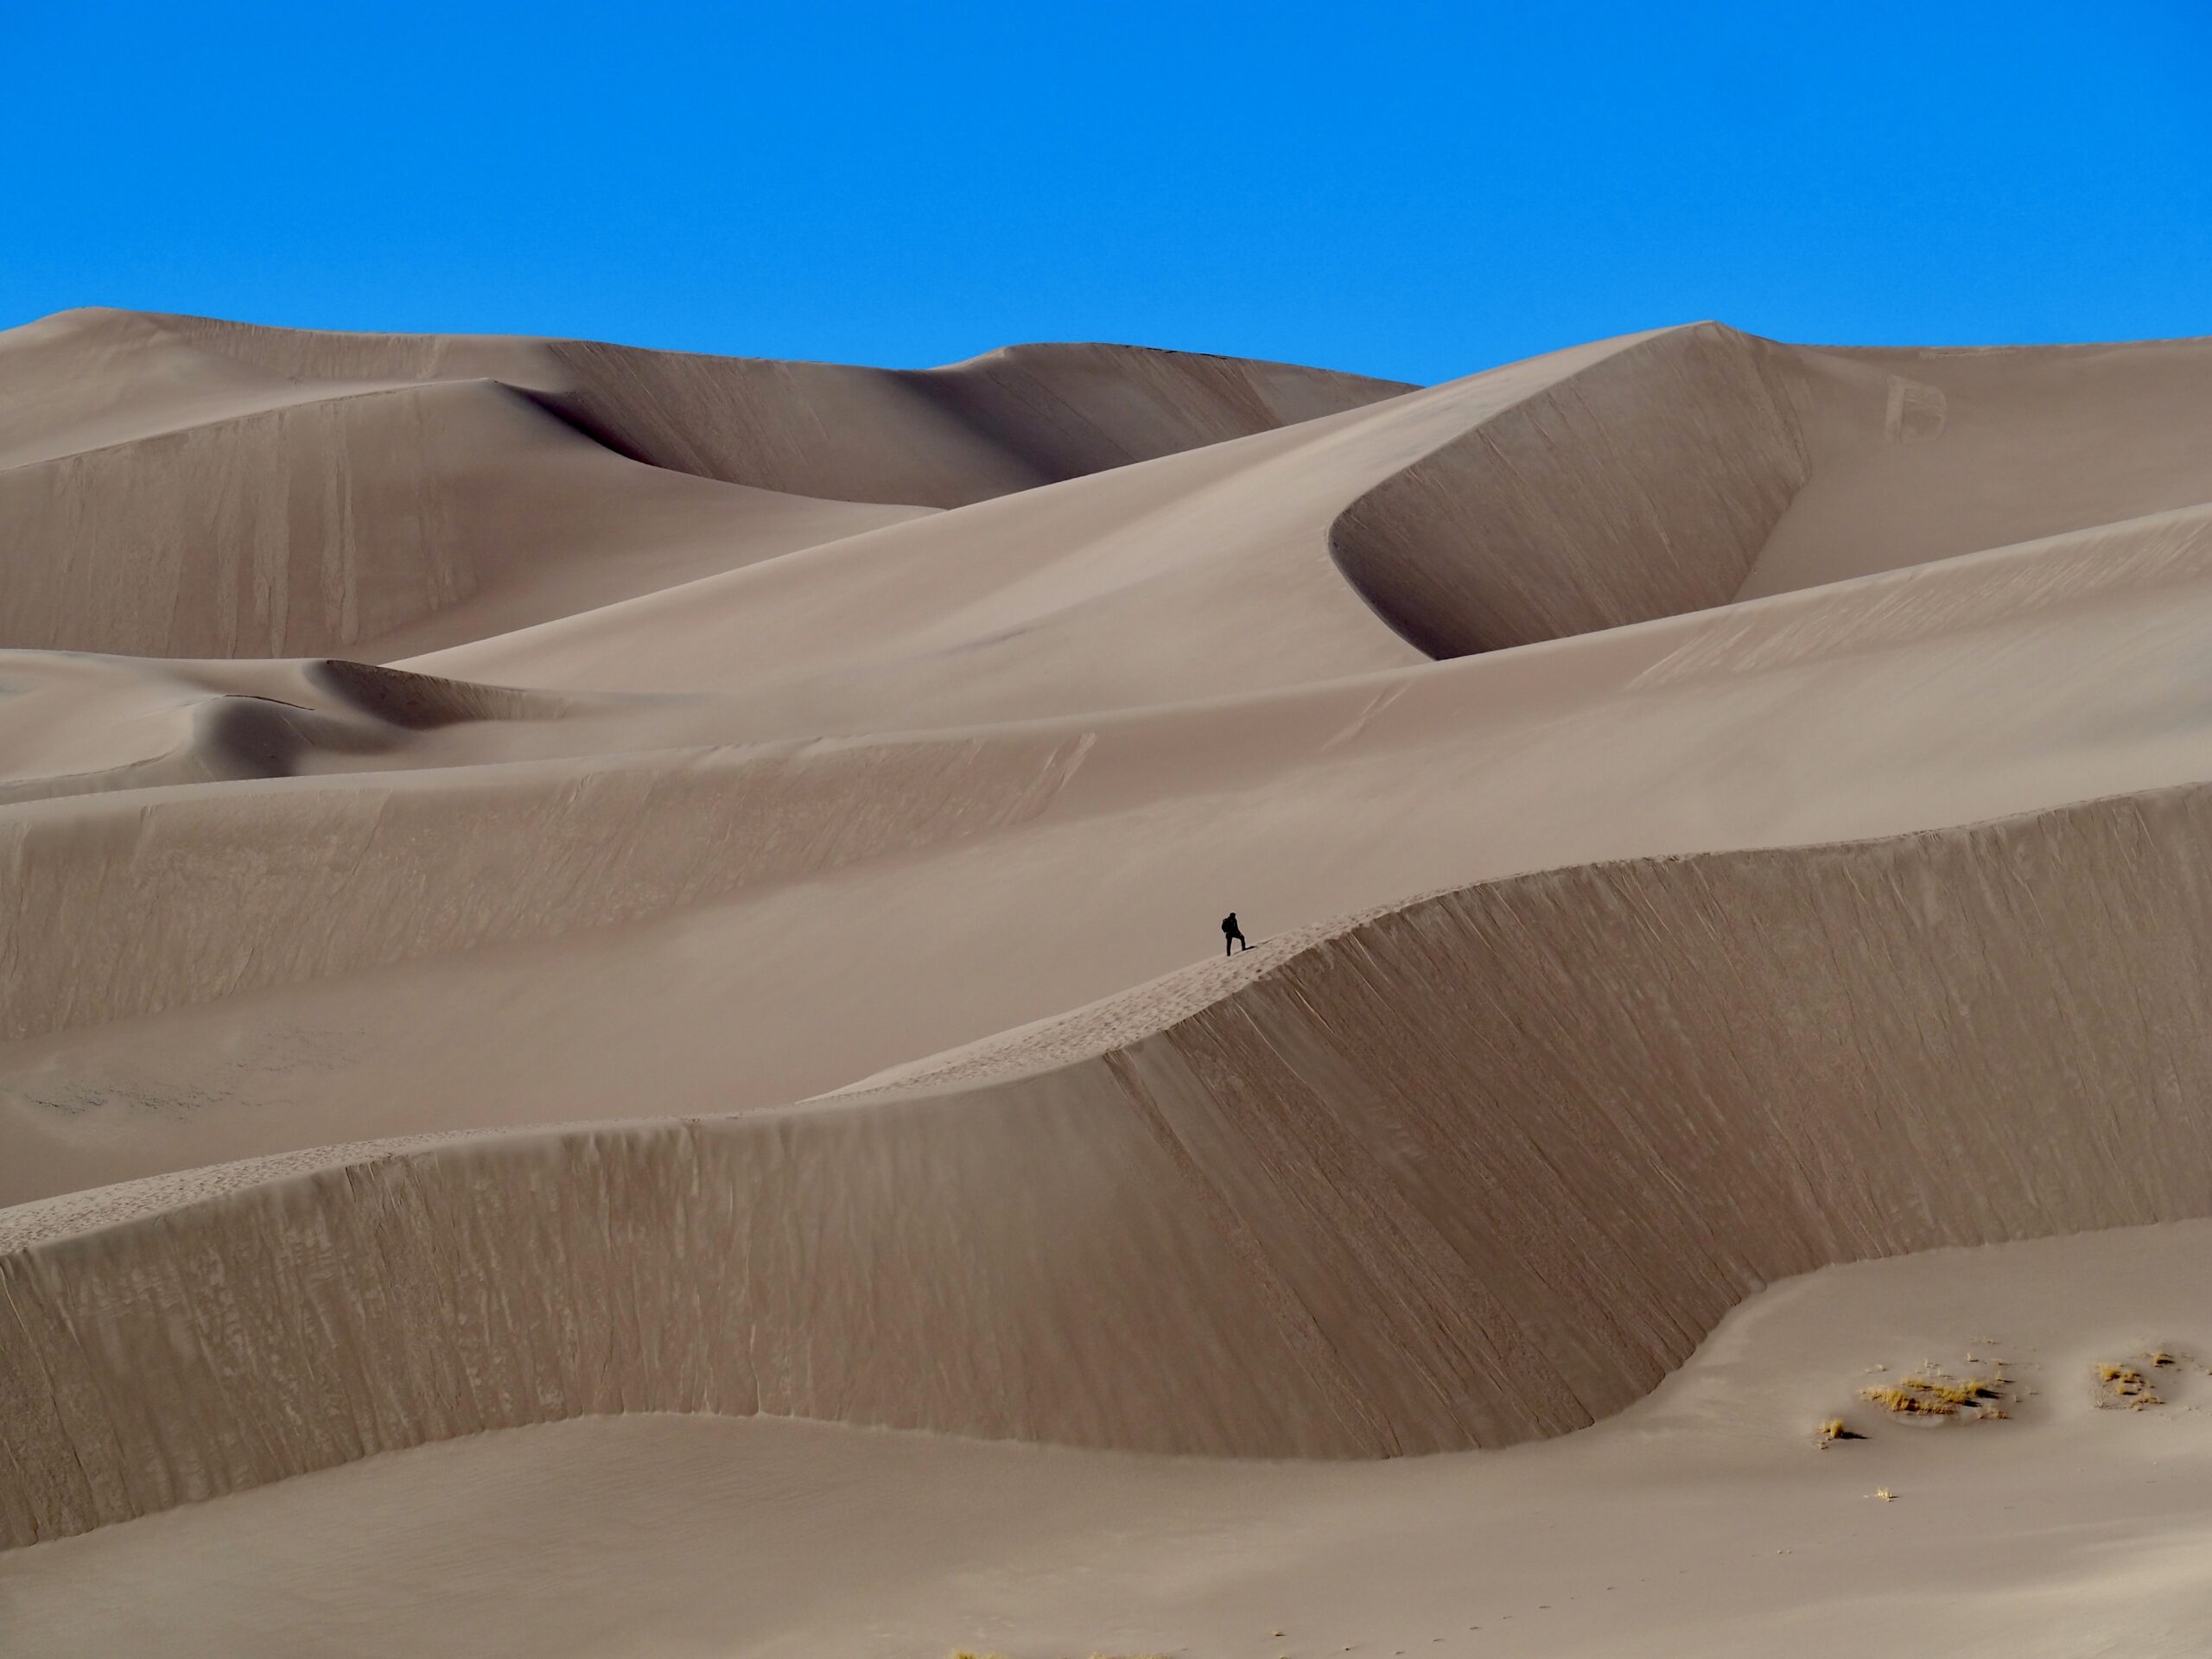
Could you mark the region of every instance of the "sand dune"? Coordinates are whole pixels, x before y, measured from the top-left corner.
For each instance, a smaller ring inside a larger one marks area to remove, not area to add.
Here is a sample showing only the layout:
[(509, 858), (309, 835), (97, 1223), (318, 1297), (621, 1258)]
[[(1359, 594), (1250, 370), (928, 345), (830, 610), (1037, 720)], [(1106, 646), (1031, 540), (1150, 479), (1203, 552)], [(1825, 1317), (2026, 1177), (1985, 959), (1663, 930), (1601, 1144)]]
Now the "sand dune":
[(2196, 961), (2212, 939), (2211, 797), (2188, 789), (1872, 843), (1584, 867), (1469, 888), (1190, 969), (903, 1088), (766, 1116), (397, 1148), (369, 1145), (5, 1211), (9, 1297), (22, 1331), (5, 1391), (24, 1503), (5, 1519), (23, 1542), (425, 1440), (610, 1409), (760, 1412), (1165, 1452), (1365, 1457), (1511, 1443), (1580, 1427), (1641, 1396), (1758, 1285), (1835, 1261), (2212, 1214)]
[(1402, 385), (1293, 365), (1096, 344), (1017, 346), (942, 369), (912, 372), (690, 355), (578, 341), (331, 334), (251, 327), (206, 319), (154, 318), (187, 344), (290, 378), (416, 381), (486, 377), (520, 387), (608, 446), (662, 467), (802, 495), (944, 507), (1252, 433), (1374, 402), (1406, 390)]
[(1504, 648), (1723, 604), (1735, 594), (1808, 471), (1796, 413), (1777, 377), (1777, 351), (1764, 342), (1709, 323), (1639, 341), (1509, 407), (1365, 493), (1333, 523), (1332, 545), (1347, 575), (1397, 631), (1433, 658)]
[(340, 650), (385, 658), (510, 630), (918, 516), (921, 505), (955, 504), (1242, 435), (1386, 396), (1399, 387), (1293, 367), (1106, 347), (1028, 347), (922, 374), (677, 356), (567, 342), (317, 335), (121, 313), (71, 314), (0, 336), (16, 423), (0, 427), (0, 515), (22, 553), (0, 566), (3, 644), (167, 656), (274, 656)]
[[(2192, 341), (1967, 352), (1799, 347), (1705, 322), (1591, 343), (1424, 390), (1284, 365), (1106, 346), (1020, 346), (924, 372), (713, 359), (541, 339), (346, 335), (96, 310), (0, 334), (0, 1266), (16, 1336), (0, 1350), (0, 1539), (46, 1541), (369, 1457), (492, 1429), (631, 1411), (782, 1416), (1138, 1452), (1358, 1460), (1576, 1435), (1649, 1395), (1760, 1286), (1840, 1262), (2207, 1216), (2202, 982), (2212, 753), (2212, 345)], [(1236, 907), (1262, 949), (1224, 963), (1213, 918)]]
[(452, 382), (300, 402), (0, 472), (0, 509), (33, 556), (9, 560), (1, 599), (15, 645), (192, 657), (301, 655), (347, 646), (378, 652), (479, 637), (914, 516), (881, 508), (817, 502), (698, 480), (628, 462), (592, 443), (518, 394), (489, 381)]
[[(381, 1457), (0, 1557), (0, 1634), (19, 1630), (58, 1659), (144, 1651), (220, 1659), (292, 1659), (302, 1638), (342, 1652), (516, 1647), (551, 1658), (632, 1649), (709, 1652), (741, 1633), (747, 1652), (795, 1659), (820, 1655), (1344, 1652), (1647, 1659), (1654, 1653), (1851, 1659), (1913, 1639), (1952, 1653), (2062, 1659), (2111, 1647), (2177, 1659), (2202, 1649), (2212, 1615), (2202, 1577), (2207, 1425), (2200, 1282), (2211, 1223), (2190, 1223), (1870, 1262), (1783, 1282), (1748, 1300), (1689, 1363), (1628, 1413), (1559, 1441), (1516, 1451), (1353, 1464), (1148, 1459), (779, 1421), (630, 1414), (533, 1427)], [(2004, 1421), (1886, 1427), (1854, 1391), (1879, 1362), (1894, 1372), (1936, 1360), (1964, 1370), (1993, 1333), (2022, 1395)], [(2140, 1354), (2156, 1342), (2191, 1357), (2160, 1372), (2169, 1406), (2141, 1413), (2099, 1409), (2087, 1386), (2097, 1362)], [(1815, 1452), (1808, 1426), (1839, 1411), (1870, 1437)]]
[[(219, 1159), (427, 1129), (771, 1106), (1115, 992), (1211, 949), (1217, 894), (1239, 893), (1270, 929), (1315, 925), (1427, 888), (1582, 861), (1897, 833), (2205, 778), (2212, 750), (2196, 665), (2212, 643), (2212, 551), (2202, 514), (2182, 513), (1617, 631), (1579, 642), (1232, 701), (967, 731), (925, 741), (855, 739), (805, 760), (806, 791), (777, 782), (805, 741), (765, 737), (752, 699), (563, 696), (561, 717), (382, 729), (378, 753), (304, 752), (296, 777), (207, 797), (168, 791), (23, 812), (17, 833), (60, 850), (20, 936), (54, 941), (10, 964), (22, 1041), (0, 1057), (0, 1177), (13, 1198)], [(719, 832), (640, 836), (632, 809), (679, 788), (708, 822), (795, 849), (849, 843), (855, 817), (906, 812), (918, 761), (1026, 790), (1049, 752), (1080, 758), (1016, 819), (954, 817), (917, 798), (910, 821), (945, 826), (900, 852), (753, 880)], [(201, 664), (209, 684), (300, 703), (353, 725), (361, 714), (286, 665)], [(557, 821), (560, 840), (497, 863), (452, 853)], [(181, 883), (220, 895), (156, 929), (141, 919)], [(317, 861), (325, 845), (343, 845), (350, 880), (334, 892)], [(375, 918), (358, 939), (308, 925), (326, 914)], [(60, 1009), (105, 1020), (92, 1043)]]

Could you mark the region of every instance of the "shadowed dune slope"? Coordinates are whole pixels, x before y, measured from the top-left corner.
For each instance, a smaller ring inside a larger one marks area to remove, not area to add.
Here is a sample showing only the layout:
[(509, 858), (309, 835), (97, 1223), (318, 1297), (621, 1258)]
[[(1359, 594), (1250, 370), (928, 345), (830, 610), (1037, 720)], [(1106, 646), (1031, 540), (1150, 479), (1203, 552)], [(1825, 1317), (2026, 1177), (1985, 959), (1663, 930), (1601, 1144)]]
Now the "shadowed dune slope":
[[(16, 373), (0, 422), (0, 513), (16, 531), (0, 579), (8, 645), (180, 656), (351, 655), (391, 660), (487, 641), (483, 658), (431, 664), (438, 673), (635, 690), (756, 690), (790, 707), (790, 731), (850, 728), (855, 699), (949, 721), (1127, 706), (1398, 665), (1376, 619), (1431, 658), (1541, 642), (2212, 500), (2212, 348), (2199, 341), (1976, 353), (1837, 351), (1777, 345), (1708, 322), (1560, 352), (1425, 391), (1285, 365), (1100, 346), (1016, 346), (948, 368), (907, 372), (699, 357), (532, 339), (334, 334), (94, 311), (0, 334), (0, 363)], [(696, 582), (769, 563), (774, 572), (722, 588)], [(925, 505), (966, 509), (937, 529), (913, 521)], [(665, 616), (622, 608), (664, 593)]]
[(1986, 350), (1847, 350), (1785, 346), (1704, 322), (1648, 336), (1480, 419), (1440, 448), (1376, 484), (1344, 509), (1331, 528), (1332, 549), (1349, 581), (1402, 637), (1439, 658), (1519, 645), (1789, 591), (2212, 502), (2212, 341)]
[[(768, 730), (845, 730), (1072, 713), (1229, 695), (1571, 637), (2212, 501), (2212, 472), (2187, 434), (2212, 429), (2212, 359), (2193, 343), (2077, 357), (2075, 347), (1998, 354), (1978, 401), (1955, 400), (1948, 427), (1932, 435), (1888, 408), (1885, 372), (1706, 323), (1576, 347), (1336, 416), (1050, 486), (435, 656), (423, 666), (439, 673), (605, 690), (746, 692)], [(2088, 364), (2101, 391), (2077, 410), (2067, 391)], [(1916, 512), (1944, 536), (1891, 533)], [(1978, 355), (1924, 353), (1945, 366)]]
[(805, 500), (645, 467), (595, 445), (518, 394), (490, 380), (453, 381), (298, 401), (0, 471), (0, 521), (10, 525), (10, 551), (0, 562), (0, 620), (8, 645), (158, 656), (270, 657), (356, 649), (379, 653), (430, 648), (606, 604), (791, 550), (918, 516), (915, 510)]
[(1432, 657), (1457, 657), (1726, 604), (1735, 594), (1808, 471), (1795, 412), (1777, 375), (1778, 347), (1707, 322), (1649, 337), (1503, 410), (1359, 497), (1332, 524), (1331, 547), (1348, 578), (1399, 633)]
[(352, 334), (265, 327), (195, 318), (154, 318), (189, 346), (287, 377), (417, 379), (486, 377), (524, 388), (611, 448), (659, 467), (780, 492), (839, 499), (948, 507), (1357, 407), (1409, 391), (1405, 385), (1295, 365), (1102, 344), (1042, 344), (1007, 347), (962, 364), (915, 372), (690, 354), (588, 342), (509, 338)]
[[(1084, 670), (1128, 639), (1230, 607), (1214, 588), (1264, 583), (1308, 595), (1273, 627), (1238, 618), (1261, 662), (1319, 640), (1306, 677), (1388, 666), (1354, 621), (1311, 621), (1327, 599), (1311, 550), (1328, 542), (1346, 613), (1367, 607), (1431, 658), (1497, 650), (2212, 501), (2212, 346), (2197, 341), (1987, 352), (1864, 352), (1776, 345), (1709, 322), (1556, 353), (1427, 391), (1289, 365), (1095, 345), (1030, 345), (923, 372), (723, 359), (530, 338), (334, 334), (119, 312), (71, 312), (0, 335), (10, 390), (0, 427), (0, 505), (16, 549), (0, 569), (4, 644), (159, 655), (413, 655), (579, 613), (906, 520), (918, 510), (1009, 498), (1006, 511), (779, 574), (793, 612), (818, 616), (871, 564), (901, 564), (966, 594), (982, 579), (1027, 604), (967, 605), (968, 626), (898, 617), (872, 673), (899, 676), (900, 632), (930, 655), (1013, 640), (1025, 680), (1040, 655), (1076, 675), (1055, 708), (1120, 706), (1135, 693)], [(1034, 622), (1068, 611), (1052, 563), (1093, 565), (1080, 648)], [(1176, 457), (1205, 463), (1064, 498), (1038, 488)], [(732, 594), (731, 634), (783, 629), (777, 595)], [(721, 647), (712, 601), (689, 626), (718, 662), (744, 656)], [(1165, 654), (1184, 667), (1219, 658), (1217, 639)], [(617, 687), (652, 676), (591, 652)], [(1130, 555), (1154, 607), (1126, 596)]]
[(0, 1272), (14, 1333), (0, 1348), (0, 1414), (16, 1480), (0, 1486), (0, 1528), (13, 1542), (49, 1537), (396, 1446), (500, 1425), (638, 1408), (784, 1414), (1157, 1451), (1363, 1457), (1510, 1442), (1568, 1431), (1638, 1397), (1751, 1290), (1827, 1262), (2212, 1213), (2205, 960), (2212, 944), (2212, 791), (2193, 786), (1870, 842), (1568, 868), (1414, 901), (1162, 980), (962, 1062), (960, 1074), (762, 1116), (358, 1148), (165, 1178), (6, 1211)]
[[(416, 665), (459, 677), (622, 690), (743, 691), (762, 715), (798, 730), (862, 729), (1071, 714), (1230, 695), (1419, 664), (1421, 654), (1384, 625), (1391, 602), (1388, 569), (1343, 569), (1330, 556), (1329, 526), (1346, 507), (1426, 456), (1654, 338), (1637, 336), (1571, 348), (1358, 410), (1028, 491), (594, 613), (433, 655)], [(1589, 582), (1612, 581), (1614, 566), (1593, 559)]]
[[(185, 788), (18, 803), (0, 821), (0, 863), (10, 874), (10, 925), (0, 956), (0, 1042), (381, 963), (610, 925), (1020, 820), (1043, 810), (1090, 747), (1085, 738), (1042, 730), (987, 743), (956, 736), (855, 746), (798, 742), (732, 750), (656, 750), (604, 758), (587, 777), (565, 766), (533, 764), (321, 779), (311, 791), (257, 779), (217, 790)], [(372, 701), (386, 741), (496, 696), (496, 688), (442, 687), (426, 708), (421, 676), (366, 681), (352, 664), (343, 672), (349, 702)], [(307, 743), (337, 723), (331, 715), (295, 709), (276, 731), (232, 735)]]

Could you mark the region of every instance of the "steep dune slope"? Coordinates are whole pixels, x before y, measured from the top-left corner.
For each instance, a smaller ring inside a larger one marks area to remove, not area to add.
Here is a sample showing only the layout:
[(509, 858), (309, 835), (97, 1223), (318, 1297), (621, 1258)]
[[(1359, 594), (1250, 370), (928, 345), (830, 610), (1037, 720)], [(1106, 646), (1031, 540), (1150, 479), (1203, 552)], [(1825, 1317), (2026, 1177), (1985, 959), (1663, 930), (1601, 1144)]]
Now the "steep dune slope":
[[(47, 1659), (296, 1659), (303, 1643), (363, 1653), (519, 1649), (539, 1659), (602, 1659), (612, 1630), (632, 1649), (695, 1652), (739, 1644), (757, 1659), (910, 1659), (963, 1642), (1014, 1655), (1222, 1653), (1274, 1650), (1591, 1659), (1857, 1659), (1910, 1643), (1948, 1654), (2070, 1659), (2101, 1649), (2189, 1659), (2212, 1635), (2202, 1566), (2212, 1530), (2202, 1498), (2212, 1466), (2211, 1379), (2162, 1369), (2167, 1408), (2102, 1411), (2063, 1384), (2101, 1359), (2135, 1352), (2149, 1332), (2194, 1352), (2211, 1221), (1942, 1251), (1821, 1270), (1770, 1287), (1743, 1305), (1653, 1396), (1605, 1424), (1506, 1456), (1482, 1452), (1369, 1463), (1145, 1458), (773, 1420), (641, 1415), (588, 1419), (486, 1435), (363, 1462), (0, 1558), (0, 1606)], [(1961, 1333), (2002, 1332), (2009, 1371), (2032, 1389), (2003, 1420), (1885, 1432), (1869, 1406), (1843, 1403), (1870, 1359), (1961, 1361)], [(1840, 1405), (1873, 1438), (1811, 1452), (1805, 1427)]]
[(371, 391), (259, 410), (0, 472), (0, 517), (11, 526), (11, 555), (0, 562), (0, 610), (10, 644), (157, 656), (283, 657), (349, 648), (370, 653), (480, 637), (915, 516), (915, 511), (805, 500), (649, 468), (602, 449), (506, 387), (482, 379)]
[(1771, 344), (1708, 322), (1652, 336), (1472, 425), (1466, 433), (1368, 490), (1333, 522), (1332, 548), (1347, 575), (1397, 632), (1433, 657), (1457, 657), (1726, 604), (1743, 584), (1765, 541), (1808, 474), (1796, 418)]
[(1435, 658), (1517, 645), (1929, 562), (2212, 502), (2212, 341), (1989, 350), (1837, 350), (1779, 345), (1710, 323), (1662, 333), (1497, 413), (1363, 495), (1333, 524), (1331, 541), (1346, 574), (1397, 631)]
[[(1453, 657), (1570, 637), (2212, 500), (2200, 435), (2212, 436), (2211, 357), (2192, 343), (2075, 359), (2071, 347), (2006, 354), (1971, 405), (1963, 391), (1950, 431), (1885, 421), (1878, 378), (1836, 357), (1702, 324), (1577, 347), (1305, 424), (1027, 493), (756, 569), (437, 656), (423, 665), (435, 673), (605, 689), (735, 692), (758, 699), (761, 734), (1020, 717), (1235, 694), (1408, 664), (1374, 623), (1428, 657)], [(2070, 396), (2086, 372), (2094, 395)]]
[[(1554, 355), (1427, 393), (1281, 365), (1099, 346), (1020, 346), (939, 371), (891, 372), (704, 358), (528, 339), (328, 334), (119, 313), (77, 313), (0, 335), (15, 396), (0, 427), (9, 519), (23, 527), (5, 570), (9, 643), (175, 655), (415, 652), (579, 612), (886, 524), (810, 498), (957, 506), (1179, 454), (1199, 465), (950, 526), (906, 551), (904, 538), (704, 602), (685, 629), (718, 662), (716, 626), (785, 638), (791, 609), (823, 613), (860, 582), (887, 622), (901, 620), (876, 587), (886, 565), (911, 566), (970, 594), (1010, 589), (970, 626), (922, 629), (907, 650), (969, 647), (993, 611), (1027, 679), (1040, 658), (1071, 664), (1233, 605), (1259, 571), (1299, 594), (1287, 633), (1324, 646), (1306, 678), (1387, 664), (1387, 652), (1324, 615), (1336, 585), (1311, 557), (1316, 517), (1357, 596), (1432, 657), (1526, 644), (2212, 499), (2203, 343), (1891, 354), (1782, 346), (1708, 323)], [(454, 413), (510, 385), (655, 473), (624, 473), (558, 427), (493, 440), (493, 416)], [(497, 462), (499, 499), (547, 508), (519, 528), (447, 522), (448, 496)], [(1090, 601), (1145, 587), (1071, 627), (1038, 557), (1083, 560)], [(1172, 675), (1239, 658), (1235, 639), (1167, 642), (1168, 697), (1203, 694)], [(666, 651), (586, 649), (612, 686), (639, 683)], [(779, 493), (730, 499), (726, 522), (667, 469)], [(1059, 707), (1127, 702), (1129, 686), (1078, 675)], [(475, 582), (486, 601), (433, 628), (414, 625)], [(211, 594), (180, 593), (179, 559), (218, 573)], [(1216, 486), (1236, 466), (1259, 466), (1242, 501)], [(1272, 639), (1234, 664), (1247, 677), (1283, 653)], [(1274, 430), (1296, 449), (1215, 448)], [(500, 654), (571, 672), (534, 643)], [(1003, 715), (989, 703), (947, 709), (944, 719)], [(838, 644), (808, 635), (820, 677)], [(678, 653), (662, 683), (696, 689)]]
[[(623, 690), (745, 691), (769, 730), (861, 729), (1054, 715), (1234, 694), (1420, 663), (1420, 652), (1390, 632), (1391, 575), (1421, 557), (1343, 568), (1330, 556), (1330, 524), (1433, 452), (1648, 346), (1655, 336), (1632, 336), (1562, 351), (1370, 407), (1021, 493), (620, 607), (438, 654), (410, 665), (461, 677)], [(1592, 584), (1635, 582), (1630, 560), (1592, 560)], [(1655, 385), (1643, 407), (1655, 416), (1668, 408)], [(1557, 518), (1549, 529), (1564, 538), (1574, 527)], [(1466, 558), (1500, 562), (1478, 544)]]
[(9, 407), (0, 416), (0, 520), (10, 527), (10, 554), (0, 565), (0, 643), (163, 656), (270, 656), (334, 651), (385, 656), (503, 632), (917, 516), (923, 506), (969, 501), (1349, 408), (1404, 389), (1304, 368), (1103, 346), (1019, 348), (944, 370), (915, 373), (706, 358), (522, 339), (321, 334), (123, 313), (67, 313), (0, 335)]
[(782, 880), (1033, 814), (1046, 804), (1088, 744), (1042, 731), (988, 746), (951, 738), (860, 747), (785, 745), (731, 752), (651, 752), (601, 761), (585, 781), (567, 767), (524, 766), (321, 779), (311, 792), (275, 784), (25, 803), (0, 828), (13, 895), (0, 1041), (376, 963), (610, 924), (700, 902), (753, 882)]
[[(16, 885), (15, 1002), (81, 1013), (0, 1049), (0, 1192), (11, 1198), (262, 1152), (429, 1128), (766, 1107), (1095, 999), (1219, 948), (1212, 918), (1235, 906), (1257, 933), (1300, 927), (1421, 890), (1575, 861), (1879, 835), (2212, 777), (2212, 717), (2200, 666), (2212, 643), (2212, 518), (2194, 512), (1444, 665), (1236, 700), (824, 748), (849, 756), (779, 779), (791, 740), (752, 756), (753, 699), (567, 700), (560, 717), (407, 730), (381, 755), (302, 755), (296, 770), (397, 767), (371, 777), (285, 779), (15, 809), (41, 880)], [(845, 838), (852, 823), (906, 812), (905, 753), (969, 753), (970, 776), (1023, 775), (1038, 743), (1082, 756), (1032, 817), (794, 880), (729, 887), (720, 836), (640, 839), (634, 812), (668, 789), (796, 850)], [(373, 865), (315, 863), (298, 827), (309, 819), (376, 835)], [(551, 811), (562, 827), (556, 856), (454, 860), (448, 846), (493, 846)], [(143, 925), (175, 882), (225, 896), (189, 930)], [(373, 915), (374, 958), (327, 946), (321, 918)], [(348, 709), (305, 682), (259, 690), (350, 720)], [(594, 907), (634, 880), (621, 925)], [(544, 908), (572, 875), (578, 906)]]
[(849, 1098), (768, 1116), (387, 1148), (358, 1147), (13, 1211), (1, 1266), (20, 1334), (0, 1363), (11, 1467), (0, 1524), (23, 1542), (423, 1440), (590, 1412), (658, 1408), (807, 1415), (1159, 1450), (1354, 1456), (1509, 1442), (1567, 1430), (1629, 1403), (1761, 1282), (1832, 1261), (2212, 1213), (2202, 957), (2212, 948), (2212, 796), (2193, 788), (1870, 843), (1569, 868), (1414, 902), (1144, 988), (997, 1055), (1011, 1076)]

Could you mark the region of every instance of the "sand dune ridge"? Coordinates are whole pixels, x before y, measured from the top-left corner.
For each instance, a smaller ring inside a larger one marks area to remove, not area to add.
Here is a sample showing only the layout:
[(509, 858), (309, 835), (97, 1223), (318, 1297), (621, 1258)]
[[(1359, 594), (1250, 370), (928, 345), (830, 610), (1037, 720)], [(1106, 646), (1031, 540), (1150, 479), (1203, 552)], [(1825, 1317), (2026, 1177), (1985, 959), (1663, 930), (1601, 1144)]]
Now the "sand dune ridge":
[(6, 1344), (10, 1458), (25, 1476), (5, 1524), (23, 1542), (396, 1446), (492, 1426), (616, 1409), (761, 1412), (1154, 1450), (1358, 1457), (1504, 1443), (1567, 1431), (1633, 1401), (1759, 1284), (1828, 1262), (2212, 1213), (2199, 972), (2212, 935), (2212, 795), (2187, 787), (1871, 842), (1575, 867), (1438, 895), (1128, 994), (1035, 1067), (1002, 1054), (1013, 1073), (830, 1100), (766, 1116), (473, 1139), (347, 1160), (194, 1201), (193, 1176), (132, 1189), (130, 1217), (109, 1226), (85, 1203), (24, 1211), (3, 1268), (20, 1340)]

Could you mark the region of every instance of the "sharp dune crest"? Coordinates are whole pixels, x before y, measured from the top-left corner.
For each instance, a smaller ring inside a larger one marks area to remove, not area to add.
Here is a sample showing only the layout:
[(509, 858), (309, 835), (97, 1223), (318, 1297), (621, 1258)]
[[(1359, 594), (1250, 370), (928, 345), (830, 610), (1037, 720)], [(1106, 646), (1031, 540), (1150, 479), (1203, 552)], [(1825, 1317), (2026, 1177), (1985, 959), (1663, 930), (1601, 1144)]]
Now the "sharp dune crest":
[(1399, 632), (1432, 657), (1445, 658), (1521, 645), (1725, 604), (1743, 587), (1764, 545), (1808, 474), (1796, 413), (1776, 372), (1777, 347), (1716, 325), (1702, 324), (1643, 340), (1495, 415), (1360, 497), (1332, 525), (1332, 545), (1348, 577)]
[[(30, 1544), (475, 1431), (636, 1411), (792, 1417), (1148, 1452), (1358, 1460), (1555, 1438), (1630, 1408), (1763, 1287), (1839, 1262), (2211, 1216), (2212, 689), (2212, 344), (2193, 340), (1978, 352), (1794, 346), (1705, 321), (1588, 343), (1421, 389), (1294, 365), (1101, 345), (1026, 345), (919, 372), (705, 357), (561, 340), (327, 334), (95, 308), (0, 333), (0, 1543)], [(1216, 918), (1236, 910), (1260, 948), (1223, 961)]]

